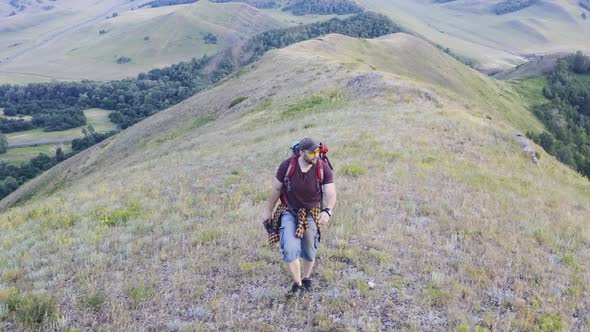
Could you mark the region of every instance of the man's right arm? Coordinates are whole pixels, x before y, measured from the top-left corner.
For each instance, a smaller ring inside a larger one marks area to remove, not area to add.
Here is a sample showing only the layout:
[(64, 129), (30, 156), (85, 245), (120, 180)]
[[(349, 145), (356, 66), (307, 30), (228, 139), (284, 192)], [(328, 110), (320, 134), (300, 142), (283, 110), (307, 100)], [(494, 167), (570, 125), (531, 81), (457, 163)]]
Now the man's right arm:
[(280, 196), (283, 184), (281, 181), (279, 181), (275, 176), (273, 183), (270, 195), (267, 201), (265, 209), (263, 213), (262, 219), (262, 223), (263, 222), (271, 218), (272, 212), (273, 209)]

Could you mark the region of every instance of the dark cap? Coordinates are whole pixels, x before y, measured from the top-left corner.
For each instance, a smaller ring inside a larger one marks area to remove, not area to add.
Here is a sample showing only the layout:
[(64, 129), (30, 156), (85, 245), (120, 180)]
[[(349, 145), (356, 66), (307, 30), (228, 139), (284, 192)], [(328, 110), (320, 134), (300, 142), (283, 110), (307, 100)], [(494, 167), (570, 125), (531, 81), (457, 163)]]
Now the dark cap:
[(309, 151), (314, 151), (319, 148), (320, 143), (311, 138), (306, 138), (308, 137), (304, 138), (299, 142), (299, 148), (300, 150)]

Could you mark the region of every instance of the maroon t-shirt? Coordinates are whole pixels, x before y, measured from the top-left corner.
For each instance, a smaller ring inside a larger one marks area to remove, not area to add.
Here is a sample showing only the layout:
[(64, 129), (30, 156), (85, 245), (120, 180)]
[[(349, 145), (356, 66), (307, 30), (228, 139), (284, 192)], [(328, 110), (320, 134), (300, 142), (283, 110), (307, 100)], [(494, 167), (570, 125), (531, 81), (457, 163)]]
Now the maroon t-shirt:
[[(291, 191), (287, 191), (286, 185), (283, 183), (283, 187), (290, 208), (295, 209), (304, 208), (309, 209), (320, 206), (321, 194), (317, 184), (319, 180), (317, 173), (317, 167), (319, 167), (319, 159), (317, 164), (312, 166), (306, 173), (302, 172), (298, 162), (295, 162), (295, 169), (290, 179)], [(289, 165), (289, 159), (281, 163), (276, 174), (276, 178), (281, 182), (283, 181)], [(324, 177), (323, 184), (328, 184), (333, 183), (333, 172), (327, 164), (324, 168)]]

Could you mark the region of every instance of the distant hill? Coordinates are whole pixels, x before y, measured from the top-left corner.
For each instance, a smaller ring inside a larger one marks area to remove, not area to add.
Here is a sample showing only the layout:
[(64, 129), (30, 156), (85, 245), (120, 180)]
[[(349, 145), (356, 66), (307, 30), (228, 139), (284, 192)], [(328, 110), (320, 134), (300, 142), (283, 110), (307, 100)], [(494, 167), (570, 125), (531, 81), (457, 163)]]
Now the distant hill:
[[(105, 330), (138, 329), (148, 326), (158, 330), (317, 330), (340, 329), (379, 330), (582, 330), (589, 318), (588, 257), (590, 206), (590, 188), (586, 180), (531, 143), (540, 156), (540, 167), (533, 164), (514, 133), (543, 128), (528, 109), (531, 103), (506, 82), (495, 80), (465, 66), (427, 42), (406, 34), (393, 34), (373, 41), (329, 35), (272, 51), (219, 84), (141, 122), (57, 166), (1, 201), (2, 207), (13, 207), (0, 215), (2, 258), (0, 298), (12, 303), (2, 324), (19, 330), (82, 328), (98, 325)], [(269, 248), (259, 219), (277, 166), (286, 156), (292, 140), (306, 136), (316, 137), (329, 146), (338, 190), (338, 202), (332, 222), (323, 229), (317, 266), (314, 273), (315, 293), (292, 302), (283, 297), (290, 283), (277, 249)]]
[(569, 53), (560, 53), (556, 54), (553, 54), (538, 56), (531, 60), (506, 71), (503, 71), (493, 76), (496, 78), (506, 80), (527, 78), (545, 75), (550, 73), (557, 65), (559, 59), (564, 57)]
[(379, 0), (359, 0), (358, 3), (367, 9), (379, 11), (386, 14), (406, 28), (465, 57), (476, 60), (478, 69), (491, 73), (506, 70), (526, 61), (533, 55), (563, 52), (572, 52), (578, 49), (590, 50), (590, 40), (584, 35), (590, 28), (590, 21), (582, 18), (581, 13), (583, 9), (579, 7), (578, 0), (511, 1), (511, 3), (527, 4), (519, 10), (501, 15), (496, 15), (496, 8), (501, 3), (509, 3), (504, 1), (459, 0), (454, 1), (410, 0), (393, 1)]
[[(97, 80), (120, 79), (153, 69), (207, 55), (212, 55), (222, 50), (236, 45), (254, 35), (275, 28), (280, 28), (327, 20), (337, 15), (315, 15), (295, 16), (278, 8), (260, 10), (241, 2), (214, 3), (203, 0), (193, 4), (145, 8), (115, 12), (108, 11), (109, 17), (102, 16), (79, 27), (63, 33), (61, 37), (30, 49), (26, 48), (27, 43), (19, 42), (15, 37), (31, 28), (11, 25), (14, 32), (4, 36), (12, 55), (22, 51), (28, 52), (9, 62), (0, 63), (0, 83), (18, 83), (35, 81), (92, 79)], [(146, 0), (133, 2), (138, 8), (143, 3), (151, 3)], [(34, 24), (24, 15), (21, 20), (27, 24)], [(39, 29), (44, 26), (42, 22), (38, 22), (34, 29)]]
[[(0, 66), (0, 70), (20, 72), (32, 72), (49, 76), (64, 77), (77, 80), (84, 79), (106, 80), (134, 76), (143, 71), (172, 64), (195, 57), (199, 58), (206, 54), (211, 55), (263, 31), (284, 26), (280, 22), (250, 6), (238, 3), (216, 4), (201, 1), (194, 4), (153, 8), (148, 8), (122, 13), (116, 17), (101, 20), (72, 32), (68, 36), (28, 54), (13, 63)], [(53, 63), (51, 67), (44, 66), (47, 61)], [(126, 61), (119, 60), (126, 57)]]

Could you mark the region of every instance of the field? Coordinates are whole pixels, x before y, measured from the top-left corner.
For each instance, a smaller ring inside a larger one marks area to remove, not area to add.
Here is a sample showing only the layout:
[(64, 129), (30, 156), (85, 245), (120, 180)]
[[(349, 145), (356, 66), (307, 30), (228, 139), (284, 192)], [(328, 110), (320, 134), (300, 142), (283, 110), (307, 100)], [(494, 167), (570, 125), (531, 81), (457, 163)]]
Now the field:
[[(275, 28), (279, 28), (329, 19), (334, 16), (318, 15), (294, 16), (276, 9), (260, 10), (241, 3), (210, 3), (205, 0), (192, 4), (139, 9), (117, 13), (117, 17), (107, 19), (102, 18), (67, 32), (63, 36), (37, 48), (6, 64), (0, 64), (1, 83), (47, 82), (52, 79), (63, 80), (79, 80), (83, 79), (106, 80), (135, 77), (138, 73), (211, 54), (236, 45), (254, 35)], [(216, 44), (206, 43), (203, 37), (210, 32), (218, 38)], [(128, 57), (132, 61), (122, 64), (116, 63), (120, 57)], [(14, 38), (15, 32), (2, 37), (9, 43), (8, 38)]]
[(510, 14), (498, 16), (493, 13), (493, 4), (500, 1), (476, 1), (460, 0), (442, 4), (434, 4), (429, 0), (404, 0), (398, 1), (376, 0), (358, 0), (360, 4), (372, 10), (384, 13), (409, 30), (435, 43), (449, 48), (457, 53), (477, 61), (480, 69), (491, 72), (509, 68), (523, 62), (532, 54), (541, 54), (561, 52), (570, 52), (580, 49), (590, 52), (590, 41), (583, 32), (590, 28), (590, 20), (581, 19), (581, 9), (575, 0), (546, 0), (526, 9)]
[[(42, 140), (49, 139), (71, 139), (83, 136), (81, 131), (85, 126), (74, 128), (63, 131), (49, 132), (45, 132), (40, 128), (27, 131), (6, 134), (9, 143), (16, 143)], [(92, 125), (95, 129), (96, 132), (107, 132), (116, 129), (116, 125), (111, 122), (108, 117), (109, 111), (98, 109), (89, 109), (84, 111), (87, 118), (87, 123)]]
[[(533, 144), (540, 157), (540, 167), (532, 163), (513, 134), (543, 128), (529, 111), (533, 92), (522, 97), (513, 84), (495, 80), (466, 67), (420, 39), (402, 33), (376, 40), (358, 40), (334, 34), (269, 52), (258, 61), (218, 85), (130, 127), (114, 137), (71, 158), (23, 186), (0, 202), (6, 212), (0, 215), (0, 301), (12, 304), (2, 324), (10, 329), (199, 330), (407, 330), (418, 331), (549, 330), (584, 331), (590, 322), (590, 205), (589, 182)], [(260, 218), (278, 164), (285, 159), (292, 140), (306, 136), (316, 137), (328, 145), (335, 171), (338, 200), (333, 220), (323, 229), (317, 266), (313, 275), (316, 292), (291, 302), (283, 296), (291, 283), (277, 249), (269, 248)], [(523, 89), (535, 91), (533, 83)]]
[[(0, 160), (14, 165), (18, 165), (22, 162), (26, 162), (39, 155), (39, 153), (43, 153), (49, 156), (54, 156), (57, 148), (57, 144), (44, 144), (46, 145), (41, 145), (25, 147), (13, 148), (9, 148), (6, 153), (0, 155)], [(71, 150), (71, 144), (65, 144), (63, 146), (62, 150), (65, 154)]]

